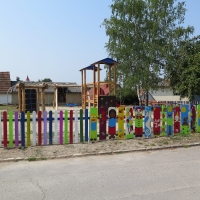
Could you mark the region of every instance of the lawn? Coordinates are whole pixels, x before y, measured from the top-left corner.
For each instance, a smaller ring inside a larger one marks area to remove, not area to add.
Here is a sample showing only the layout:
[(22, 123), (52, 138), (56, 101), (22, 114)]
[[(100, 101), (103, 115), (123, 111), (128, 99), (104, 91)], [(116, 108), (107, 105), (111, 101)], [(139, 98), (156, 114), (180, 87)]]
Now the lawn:
[(17, 106), (15, 105), (0, 105), (0, 110), (1, 112), (6, 111), (8, 112), (13, 111), (13, 112), (18, 111)]

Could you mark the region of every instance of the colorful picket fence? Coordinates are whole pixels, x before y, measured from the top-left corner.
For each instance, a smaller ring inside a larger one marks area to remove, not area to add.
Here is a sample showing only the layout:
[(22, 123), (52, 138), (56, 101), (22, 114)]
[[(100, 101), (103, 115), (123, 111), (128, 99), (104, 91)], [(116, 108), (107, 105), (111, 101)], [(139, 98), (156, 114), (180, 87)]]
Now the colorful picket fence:
[(40, 110), (36, 115), (36, 112), (30, 113), (29, 110), (26, 114), (23, 112), (19, 113), (7, 112), (0, 113), (1, 120), (0, 125), (0, 146), (3, 147), (34, 146), (38, 145), (69, 144), (87, 142), (91, 140), (122, 139), (131, 139), (135, 137), (141, 137), (150, 138), (154, 135), (159, 136), (168, 136), (181, 133), (186, 135), (192, 131), (200, 132), (200, 105), (183, 105), (179, 106), (165, 105), (152, 107), (147, 105), (144, 109), (140, 106), (130, 107), (121, 106), (117, 108), (113, 107), (107, 109), (101, 107), (99, 111), (95, 108), (81, 110), (68, 110), (56, 112), (48, 111), (41, 112)]

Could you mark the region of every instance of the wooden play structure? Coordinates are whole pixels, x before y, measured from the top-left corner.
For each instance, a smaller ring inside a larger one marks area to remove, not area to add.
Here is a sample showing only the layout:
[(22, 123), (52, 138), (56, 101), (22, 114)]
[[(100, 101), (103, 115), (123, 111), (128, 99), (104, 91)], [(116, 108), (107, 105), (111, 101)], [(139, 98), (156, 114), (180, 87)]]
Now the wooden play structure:
[[(81, 69), (82, 81), (82, 109), (85, 109), (87, 104), (90, 106), (91, 104), (93, 107), (97, 107), (98, 105), (98, 98), (100, 95), (100, 89), (101, 85), (103, 85), (108, 84), (109, 92), (108, 96), (109, 95), (117, 96), (116, 95), (117, 80), (116, 77), (116, 70), (117, 62), (110, 58), (105, 58), (105, 59), (98, 61), (85, 68)], [(108, 67), (108, 81), (104, 82), (105, 81), (100, 81), (100, 66), (101, 64), (109, 66)], [(93, 72), (93, 82), (91, 83), (87, 83), (86, 80), (86, 71), (88, 70), (92, 70)], [(93, 88), (93, 94), (88, 94), (88, 90), (90, 89)], [(112, 77), (113, 75), (113, 79)]]
[[(43, 83), (39, 85), (35, 85), (33, 84), (27, 85), (23, 82), (21, 82), (17, 84), (16, 87), (18, 90), (18, 112), (24, 111), (25, 112), (27, 111), (26, 106), (26, 100), (27, 100), (26, 96), (26, 92), (28, 89), (32, 89), (36, 90), (36, 111), (39, 111), (40, 103), (42, 106), (42, 111), (46, 110), (45, 109), (45, 89), (47, 89), (49, 84)], [(41, 91), (41, 99), (40, 96), (40, 89)]]

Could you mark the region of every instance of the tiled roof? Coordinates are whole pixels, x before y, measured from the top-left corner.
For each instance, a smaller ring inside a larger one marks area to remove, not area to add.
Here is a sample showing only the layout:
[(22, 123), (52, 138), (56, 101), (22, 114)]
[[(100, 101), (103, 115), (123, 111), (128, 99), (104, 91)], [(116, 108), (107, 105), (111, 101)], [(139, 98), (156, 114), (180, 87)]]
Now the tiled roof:
[(0, 72), (0, 93), (2, 94), (6, 94), (8, 90), (11, 86), (10, 76), (10, 72)]

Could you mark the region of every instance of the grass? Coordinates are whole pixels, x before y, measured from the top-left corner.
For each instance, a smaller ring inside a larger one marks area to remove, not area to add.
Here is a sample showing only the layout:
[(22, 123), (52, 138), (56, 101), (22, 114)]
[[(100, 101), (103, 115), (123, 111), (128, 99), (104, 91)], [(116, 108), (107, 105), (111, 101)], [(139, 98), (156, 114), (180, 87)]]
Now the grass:
[(164, 142), (162, 143), (166, 145), (170, 143), (168, 141), (164, 141)]
[(29, 157), (28, 160), (29, 162), (34, 161), (36, 161), (36, 158), (34, 157)]
[(8, 111), (6, 112), (14, 111), (12, 112), (17, 111), (18, 111), (17, 106), (15, 105), (7, 105), (9, 106), (5, 105), (0, 105), (0, 111)]
[(153, 143), (149, 145), (154, 146), (156, 145)]
[(138, 142), (139, 145), (140, 143), (140, 145), (144, 143), (140, 142)]

